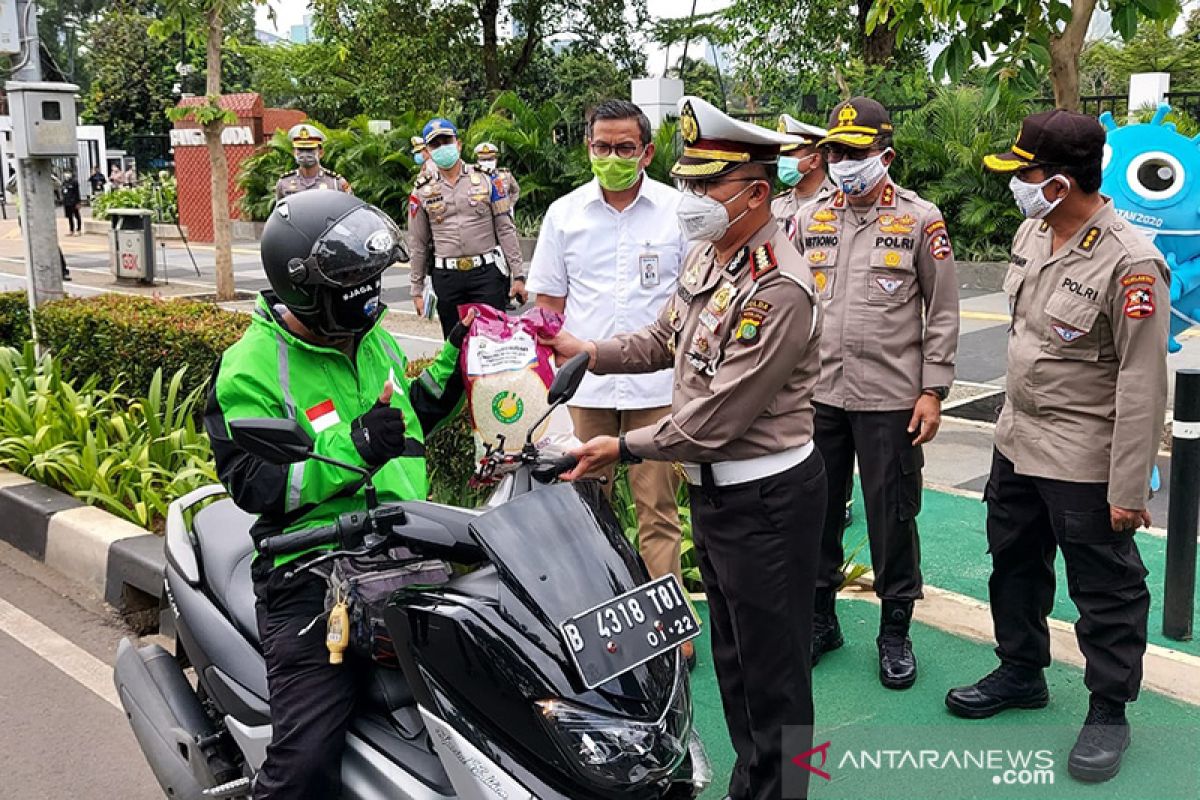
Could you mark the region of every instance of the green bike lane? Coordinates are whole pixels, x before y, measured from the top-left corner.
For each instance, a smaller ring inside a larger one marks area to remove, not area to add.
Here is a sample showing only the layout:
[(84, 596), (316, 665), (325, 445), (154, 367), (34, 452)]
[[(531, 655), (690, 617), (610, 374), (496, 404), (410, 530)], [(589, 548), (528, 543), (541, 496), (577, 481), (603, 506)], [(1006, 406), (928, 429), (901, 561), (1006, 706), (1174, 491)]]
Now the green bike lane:
[[(1190, 800), (1200, 797), (1200, 708), (1145, 689), (1127, 711), (1134, 735), (1120, 775), (1105, 784), (1091, 785), (1075, 781), (1066, 772), (1067, 756), (1087, 710), (1088, 696), (1081, 669), (1057, 662), (1046, 672), (1052, 699), (1044, 710), (1006, 712), (986, 721), (959, 720), (946, 710), (943, 699), (948, 688), (971, 683), (997, 666), (991, 645), (953, 635), (923, 623), (914, 624), (912, 636), (920, 665), (920, 679), (908, 692), (887, 691), (878, 683), (875, 644), (879, 608), (866, 600), (842, 597), (838, 606), (847, 646), (826, 656), (814, 671), (816, 722), (814, 744), (831, 741), (826, 769), (831, 779), (812, 777), (811, 798), (890, 800), (958, 800), (1092, 798), (1131, 800)], [(986, 602), (990, 560), (986, 553), (983, 503), (968, 497), (927, 490), (920, 520), (926, 584)], [(704, 799), (723, 798), (733, 761), (705, 633), (696, 642), (700, 662), (692, 680), (696, 724), (713, 763), (715, 778)], [(1194, 655), (1200, 654), (1200, 644), (1169, 641), (1160, 635), (1164, 539), (1146, 535), (1138, 536), (1153, 597), (1150, 641)], [(971, 753), (985, 749), (1003, 751), (997, 758), (1018, 758), (1012, 765), (1031, 767), (1012, 773), (957, 765)], [(1053, 616), (1069, 623), (1078, 618), (1068, 596), (1059, 558), (1059, 587)], [(931, 751), (922, 769), (885, 752), (879, 769), (866, 762), (880, 751)], [(848, 551), (866, 534), (861, 512), (845, 535)], [(1042, 761), (1021, 763), (1019, 753), (1040, 752)], [(700, 602), (699, 613), (707, 620), (707, 606)], [(959, 748), (958, 762), (950, 751)], [(1031, 769), (1048, 766), (1046, 773)]]

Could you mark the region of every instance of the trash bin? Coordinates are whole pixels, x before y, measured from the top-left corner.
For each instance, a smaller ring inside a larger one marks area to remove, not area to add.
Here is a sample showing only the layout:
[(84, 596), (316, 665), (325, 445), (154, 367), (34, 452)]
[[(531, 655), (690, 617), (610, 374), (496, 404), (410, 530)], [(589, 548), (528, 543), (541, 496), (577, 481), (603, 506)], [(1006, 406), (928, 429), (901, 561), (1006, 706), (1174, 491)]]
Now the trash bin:
[(118, 208), (107, 211), (112, 227), (109, 235), (112, 272), (118, 281), (134, 281), (153, 285), (155, 274), (153, 212), (145, 209)]

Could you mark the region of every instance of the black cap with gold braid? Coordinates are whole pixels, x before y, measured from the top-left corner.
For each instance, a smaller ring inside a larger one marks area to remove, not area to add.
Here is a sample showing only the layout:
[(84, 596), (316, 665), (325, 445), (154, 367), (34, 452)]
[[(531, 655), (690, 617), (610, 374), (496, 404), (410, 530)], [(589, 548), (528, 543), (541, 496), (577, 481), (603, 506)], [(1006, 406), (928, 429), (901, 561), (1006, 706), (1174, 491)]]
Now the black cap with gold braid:
[(831, 144), (839, 144), (858, 149), (866, 149), (872, 147), (879, 136), (892, 136), (893, 128), (888, 111), (877, 101), (864, 97), (854, 97), (837, 105), (830, 114), (828, 135), (817, 144), (821, 146)]
[(798, 137), (776, 132), (751, 123), (734, 119), (700, 98), (692, 96), (685, 96), (680, 99), (678, 107), (680, 112), (679, 127), (684, 145), (683, 154), (671, 170), (671, 177), (687, 180), (706, 180), (723, 175), (747, 163), (776, 164), (781, 148), (794, 146), (802, 142)]

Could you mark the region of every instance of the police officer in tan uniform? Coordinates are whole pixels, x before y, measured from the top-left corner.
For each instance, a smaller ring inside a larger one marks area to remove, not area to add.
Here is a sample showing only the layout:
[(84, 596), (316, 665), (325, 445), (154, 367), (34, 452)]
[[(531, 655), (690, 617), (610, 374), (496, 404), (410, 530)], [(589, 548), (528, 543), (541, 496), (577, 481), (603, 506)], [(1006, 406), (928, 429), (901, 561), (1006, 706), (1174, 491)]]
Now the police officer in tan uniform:
[(523, 304), (526, 300), (524, 265), (504, 180), (462, 161), (457, 129), (449, 120), (437, 117), (425, 125), (422, 134), (437, 172), (421, 174), (416, 181), (409, 202), (409, 239), (412, 297), (418, 314), (425, 314), (423, 294), (427, 275), (431, 275), (443, 332), (447, 336), (458, 320), (458, 306), (469, 303), (485, 303), (499, 309), (505, 308), (511, 296)]
[(297, 192), (315, 189), (351, 192), (350, 185), (343, 177), (321, 166), (320, 159), (323, 154), (323, 146), (326, 136), (312, 124), (304, 123), (293, 126), (287, 135), (292, 142), (294, 157), (299, 169), (283, 174), (277, 182), (275, 194), (277, 200)]
[(800, 208), (810, 202), (824, 198), (833, 190), (826, 176), (823, 157), (816, 144), (827, 135), (826, 129), (804, 123), (785, 113), (779, 116), (778, 132), (796, 136), (800, 143), (781, 148), (778, 169), (778, 178), (788, 189), (775, 197), (772, 204), (772, 212), (789, 238), (794, 238), (796, 222), (795, 217)]
[[(771, 216), (770, 201), (778, 148), (792, 138), (735, 120), (697, 97), (680, 100), (680, 128), (685, 150), (671, 172), (685, 192), (677, 213), (686, 236), (695, 242), (685, 261), (679, 287), (650, 327), (603, 341), (585, 343), (564, 332), (551, 342), (561, 357), (589, 351), (596, 373), (632, 373), (674, 368), (672, 412), (657, 423), (619, 437), (597, 436), (576, 452), (581, 461), (569, 477), (580, 477), (619, 460), (682, 461), (689, 485), (695, 541), (711, 615), (712, 650), (728, 728), (737, 756), (728, 795), (739, 800), (778, 800), (785, 788), (782, 726), (813, 724), (809, 626), (795, 623), (810, 618), (826, 484), (822, 456), (814, 449), (811, 395), (818, 376), (821, 320), (811, 273)], [(788, 797), (805, 797), (807, 771), (788, 764)], [(811, 745), (798, 738), (787, 747), (801, 753)]]
[(519, 184), (509, 169), (498, 166), (499, 151), (496, 145), (491, 142), (482, 142), (473, 149), (477, 165), (490, 175), (497, 175), (503, 178), (510, 203), (510, 207), (515, 208), (519, 198), (520, 190)]
[(985, 158), (986, 168), (1013, 176), (1009, 186), (1027, 219), (1016, 235), (1004, 287), (1011, 309), (1005, 402), (997, 427), (991, 474), (986, 488), (988, 548), (993, 566), (989, 587), (1000, 667), (972, 686), (950, 690), (945, 703), (959, 716), (982, 719), (1007, 708), (1041, 708), (1049, 701), (1042, 670), (1052, 662), (1047, 617), (1055, 599), (1055, 548), (1062, 552), (1070, 595), (1080, 613), (1075, 632), (1086, 661), (1084, 681), (1091, 693), (1090, 709), (1068, 762), (1069, 773), (1084, 781), (1105, 781), (1117, 773), (1130, 736), (1124, 708), (1140, 691), (1150, 598), (1134, 532), (1152, 521), (1146, 508), (1149, 480), (1162, 431), (1166, 402), (1170, 275), (1158, 249), (1115, 213), (1110, 200), (1099, 193), (1106, 135), (1095, 118), (1058, 109), (1026, 117), (1011, 151)]
[[(892, 183), (887, 170), (894, 156), (890, 118), (883, 105), (860, 96), (838, 105), (831, 114), (829, 135), (820, 142), (836, 192), (800, 211), (794, 241), (812, 270), (827, 314), (821, 350), (821, 379), (814, 394), (816, 442), (826, 461), (831, 487), (845, 487), (857, 456), (865, 505), (875, 589), (883, 604), (878, 642), (880, 680), (887, 688), (907, 689), (917, 678), (917, 663), (908, 634), (915, 600), (923, 596), (917, 518), (921, 501), (922, 444), (934, 438), (940, 421), (940, 406), (953, 382), (959, 323), (957, 283), (953, 255), (940, 210), (914, 193)], [(825, 522), (814, 622), (814, 660), (844, 643), (833, 602), (842, 580), (842, 496), (832, 491)]]

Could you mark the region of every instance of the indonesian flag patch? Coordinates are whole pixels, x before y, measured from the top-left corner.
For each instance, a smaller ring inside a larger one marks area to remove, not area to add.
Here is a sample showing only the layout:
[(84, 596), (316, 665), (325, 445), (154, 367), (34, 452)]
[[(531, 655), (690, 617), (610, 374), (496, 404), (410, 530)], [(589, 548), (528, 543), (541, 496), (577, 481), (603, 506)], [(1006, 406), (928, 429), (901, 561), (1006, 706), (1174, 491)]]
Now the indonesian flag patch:
[(306, 415), (315, 433), (319, 433), (339, 423), (340, 419), (332, 399), (328, 399), (306, 410)]

